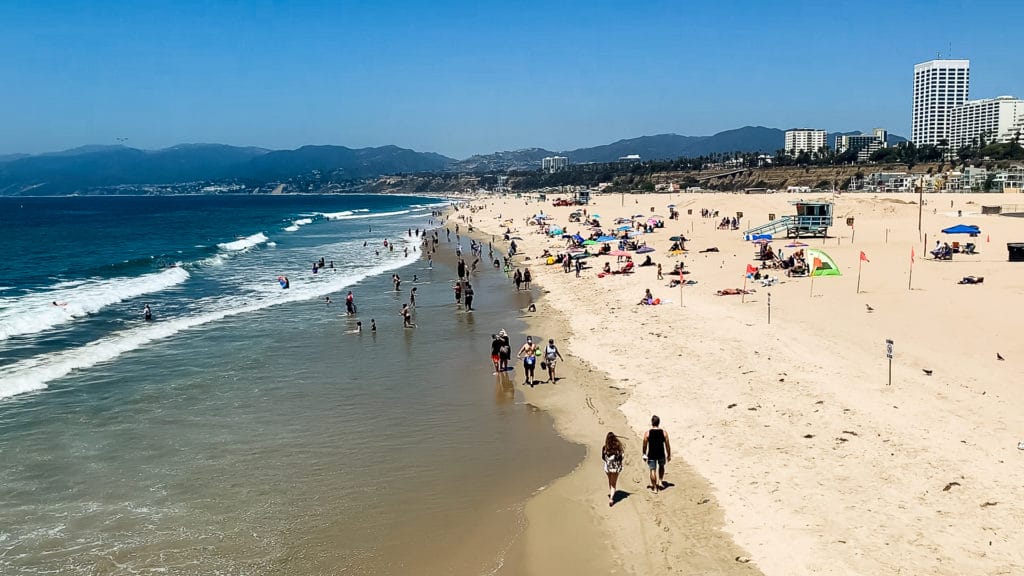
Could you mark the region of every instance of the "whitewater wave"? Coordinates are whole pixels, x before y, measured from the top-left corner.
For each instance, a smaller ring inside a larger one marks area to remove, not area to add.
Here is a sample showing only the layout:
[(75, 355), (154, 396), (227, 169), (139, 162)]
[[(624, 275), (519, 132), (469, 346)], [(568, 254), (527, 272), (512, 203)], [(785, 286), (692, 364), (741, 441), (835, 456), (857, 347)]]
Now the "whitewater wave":
[(328, 294), (337, 292), (370, 276), (385, 273), (419, 259), (418, 253), (364, 270), (355, 274), (339, 275), (327, 281), (322, 279), (293, 281), (289, 290), (266, 291), (264, 283), (248, 287), (252, 292), (264, 294), (258, 301), (237, 305), (237, 296), (217, 304), (218, 308), (194, 315), (148, 323), (141, 327), (124, 330), (79, 347), (28, 358), (0, 368), (0, 399), (47, 388), (50, 382), (68, 375), (75, 371), (89, 368), (101, 363), (111, 361), (123, 354), (175, 334), (232, 316), (287, 303), (321, 298)]
[(0, 341), (16, 336), (42, 332), (84, 316), (95, 313), (110, 305), (129, 299), (161, 291), (181, 283), (189, 278), (189, 272), (179, 267), (172, 267), (159, 272), (133, 277), (63, 282), (48, 289), (16, 297), (0, 298)]
[[(360, 211), (349, 211), (334, 213), (326, 213), (322, 215), (327, 219), (332, 220), (341, 220), (356, 219), (373, 218), (400, 215), (410, 213), (410, 210), (405, 210), (377, 213), (366, 213), (366, 211)], [(364, 212), (362, 213), (353, 213), (355, 212)]]
[(246, 250), (268, 241), (268, 237), (261, 232), (230, 242), (216, 244), (220, 249), (228, 251), (239, 251)]
[(302, 226), (313, 223), (313, 218), (302, 218), (292, 222), (292, 224), (288, 226), (283, 229), (284, 231), (293, 232), (297, 231)]

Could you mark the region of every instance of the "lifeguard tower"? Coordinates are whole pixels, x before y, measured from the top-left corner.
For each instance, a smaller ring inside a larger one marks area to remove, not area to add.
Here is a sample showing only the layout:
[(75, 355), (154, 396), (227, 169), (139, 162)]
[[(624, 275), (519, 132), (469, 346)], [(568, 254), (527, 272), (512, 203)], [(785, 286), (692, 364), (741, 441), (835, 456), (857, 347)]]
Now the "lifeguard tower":
[(787, 238), (816, 237), (826, 237), (828, 228), (832, 225), (833, 211), (833, 204), (829, 202), (794, 201), (790, 203), (796, 207), (796, 214), (783, 216), (767, 223), (744, 231), (745, 238), (750, 239), (757, 235), (774, 234), (785, 232)]

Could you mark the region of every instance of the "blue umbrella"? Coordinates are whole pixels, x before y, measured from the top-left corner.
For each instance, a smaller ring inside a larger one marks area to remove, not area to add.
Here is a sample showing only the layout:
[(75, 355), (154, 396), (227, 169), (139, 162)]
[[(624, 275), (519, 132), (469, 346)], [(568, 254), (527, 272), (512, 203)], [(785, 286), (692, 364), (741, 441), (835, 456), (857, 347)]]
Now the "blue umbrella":
[(599, 242), (611, 242), (617, 240), (617, 238), (613, 236), (601, 236), (597, 238), (598, 243)]
[(617, 230), (623, 231), (624, 230), (631, 230), (632, 228), (631, 226), (625, 225), (617, 228)]

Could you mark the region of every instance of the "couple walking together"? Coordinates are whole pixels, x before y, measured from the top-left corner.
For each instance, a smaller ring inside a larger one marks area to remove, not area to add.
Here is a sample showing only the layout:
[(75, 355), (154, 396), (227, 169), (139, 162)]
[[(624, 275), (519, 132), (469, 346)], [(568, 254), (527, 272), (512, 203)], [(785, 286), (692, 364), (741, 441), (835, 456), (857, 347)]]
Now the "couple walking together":
[[(647, 464), (650, 472), (650, 483), (648, 487), (656, 493), (665, 487), (664, 477), (666, 463), (671, 460), (671, 448), (667, 432), (660, 428), (660, 418), (655, 414), (651, 420), (652, 427), (644, 434), (642, 451), (644, 460)], [(609, 488), (608, 499), (609, 506), (614, 505), (617, 491), (617, 484), (618, 476), (622, 472), (624, 460), (624, 449), (620, 440), (613, 432), (609, 432), (602, 448), (602, 458)]]

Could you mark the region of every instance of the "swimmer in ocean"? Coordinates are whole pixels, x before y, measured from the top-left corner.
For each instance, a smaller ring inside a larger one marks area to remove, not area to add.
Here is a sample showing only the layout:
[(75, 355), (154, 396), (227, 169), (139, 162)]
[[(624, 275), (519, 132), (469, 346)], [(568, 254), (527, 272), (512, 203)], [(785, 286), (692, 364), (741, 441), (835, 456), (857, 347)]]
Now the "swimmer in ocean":
[(147, 321), (151, 321), (153, 320), (152, 313), (149, 303), (146, 303), (143, 310), (144, 320)]
[(330, 296), (326, 296), (325, 298), (325, 302), (328, 306), (329, 305), (332, 303)]
[(361, 321), (357, 321), (355, 329), (345, 332), (348, 334), (360, 334), (362, 331), (362, 325)]
[(66, 302), (60, 302), (54, 301), (53, 300), (52, 305), (60, 307), (66, 307), (68, 303)]
[(371, 318), (371, 325), (370, 330), (375, 333), (377, 331), (377, 327), (375, 321), (375, 319)]

